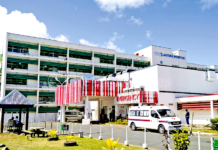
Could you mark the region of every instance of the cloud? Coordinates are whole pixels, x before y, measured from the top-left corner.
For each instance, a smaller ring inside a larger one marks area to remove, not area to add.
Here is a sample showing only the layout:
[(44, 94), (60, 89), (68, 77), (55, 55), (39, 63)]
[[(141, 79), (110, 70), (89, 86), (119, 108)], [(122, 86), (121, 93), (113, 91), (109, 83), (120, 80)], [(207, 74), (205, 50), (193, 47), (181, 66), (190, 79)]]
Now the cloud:
[(137, 48), (141, 48), (142, 46), (143, 45), (139, 44), (138, 43)]
[(147, 5), (148, 5), (154, 2), (154, 0), (95, 0), (96, 4), (97, 3), (101, 10), (105, 11), (110, 12), (118, 13), (118, 16), (116, 17), (121, 17), (123, 16), (122, 11), (126, 8), (137, 8), (146, 4)]
[(152, 32), (150, 31), (146, 31), (146, 35), (148, 39), (151, 39), (151, 36)]
[(90, 46), (98, 47), (98, 44), (95, 44), (84, 39), (81, 39), (79, 40), (80, 44)]
[(22, 13), (21, 11), (15, 10), (10, 13), (9, 14), (7, 10), (4, 6), (3, 8), (0, 4), (0, 16), (1, 20), (0, 27), (0, 46), (4, 39), (7, 32), (19, 34), (31, 36), (46, 38), (53, 39), (57, 40), (62, 41), (68, 42), (69, 41), (66, 36), (62, 35), (62, 34), (56, 37), (51, 37), (47, 31), (47, 29), (46, 25), (42, 22), (38, 21), (34, 14), (32, 13)]
[(163, 7), (167, 7), (168, 3), (172, 1), (170, 0), (166, 0), (163, 5)]
[(143, 20), (142, 22), (140, 18), (138, 18), (138, 19), (133, 16), (130, 17), (132, 18), (128, 19), (135, 24), (139, 25), (139, 26), (143, 24)]
[(214, 6), (218, 4), (218, 0), (202, 0), (199, 2), (203, 4), (202, 9), (202, 10), (209, 9)]
[(99, 22), (109, 22), (111, 20), (107, 17), (103, 17), (99, 19)]
[(118, 39), (119, 39), (123, 38), (122, 34), (120, 37), (116, 32), (114, 32), (112, 37), (106, 42), (103, 43), (105, 44), (95, 44), (84, 39), (81, 39), (79, 40), (80, 44), (86, 45), (89, 46), (101, 47), (104, 48), (116, 50), (117, 52), (124, 53), (125, 51), (125, 50), (120, 48), (116, 45), (113, 43)]

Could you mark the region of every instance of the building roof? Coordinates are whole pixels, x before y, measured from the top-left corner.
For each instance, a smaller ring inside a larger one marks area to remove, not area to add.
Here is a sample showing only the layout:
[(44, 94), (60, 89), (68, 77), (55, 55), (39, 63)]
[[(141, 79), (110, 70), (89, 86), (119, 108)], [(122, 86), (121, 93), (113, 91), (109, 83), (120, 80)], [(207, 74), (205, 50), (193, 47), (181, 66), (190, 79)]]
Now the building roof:
[(176, 102), (201, 102), (205, 101), (218, 100), (218, 94), (210, 94), (206, 95), (198, 95), (192, 96), (178, 97), (176, 98)]
[(0, 101), (0, 105), (24, 105), (28, 106), (26, 105), (32, 105), (33, 107), (34, 103), (33, 103), (29, 100), (22, 94), (17, 90), (15, 89), (12, 91), (7, 95)]

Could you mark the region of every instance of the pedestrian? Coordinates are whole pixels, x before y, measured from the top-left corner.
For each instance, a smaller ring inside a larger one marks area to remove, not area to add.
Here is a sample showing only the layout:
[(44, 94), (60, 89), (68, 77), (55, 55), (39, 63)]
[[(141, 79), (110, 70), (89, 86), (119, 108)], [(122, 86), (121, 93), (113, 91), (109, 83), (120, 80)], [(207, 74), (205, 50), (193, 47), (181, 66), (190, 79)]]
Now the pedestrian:
[(186, 119), (187, 124), (189, 127), (189, 117), (190, 115), (188, 110), (186, 109), (185, 117)]

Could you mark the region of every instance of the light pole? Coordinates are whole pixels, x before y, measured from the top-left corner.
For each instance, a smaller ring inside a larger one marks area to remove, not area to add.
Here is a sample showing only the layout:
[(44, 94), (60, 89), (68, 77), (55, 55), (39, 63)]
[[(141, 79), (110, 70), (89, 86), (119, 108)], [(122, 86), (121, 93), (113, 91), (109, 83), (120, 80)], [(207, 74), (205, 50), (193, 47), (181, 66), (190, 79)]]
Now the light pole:
[[(63, 84), (68, 80), (68, 76), (67, 79), (63, 82), (61, 83), (59, 79), (57, 78), (59, 77), (55, 77), (55, 80), (59, 82), (61, 85), (61, 108), (60, 106), (61, 111), (60, 116), (61, 114), (60, 119), (60, 129), (61, 129), (62, 121), (62, 114), (63, 116), (62, 112), (63, 114), (62, 109), (63, 111), (62, 104), (62, 95), (63, 91), (62, 93), (63, 88)], [(61, 131), (61, 130), (60, 130), (60, 131)]]

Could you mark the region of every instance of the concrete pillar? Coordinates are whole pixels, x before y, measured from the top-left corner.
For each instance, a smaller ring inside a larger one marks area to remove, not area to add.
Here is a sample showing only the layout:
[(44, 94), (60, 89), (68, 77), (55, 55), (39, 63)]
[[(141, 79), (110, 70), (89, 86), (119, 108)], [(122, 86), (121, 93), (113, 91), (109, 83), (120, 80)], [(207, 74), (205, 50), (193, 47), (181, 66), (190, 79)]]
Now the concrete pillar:
[(114, 64), (115, 66), (114, 73), (118, 72), (117, 71), (117, 66), (116, 68), (117, 64), (116, 54), (115, 52), (114, 59)]
[(39, 116), (39, 112), (38, 114), (39, 110), (38, 111), (39, 108), (37, 104), (36, 109), (36, 122), (38, 122)]
[(63, 123), (64, 121), (65, 123), (65, 104), (63, 104), (61, 110), (62, 108), (62, 115), (61, 113), (62, 117), (63, 118), (61, 118)]
[(134, 60), (132, 58), (132, 65), (131, 66), (133, 70), (134, 64)]
[(8, 32), (6, 36), (4, 43), (5, 41), (4, 49), (3, 47), (2, 54), (3, 54), (2, 59), (2, 66), (1, 81), (1, 98), (2, 100), (5, 96), (6, 82), (7, 66), (7, 62), (8, 46)]
[(117, 100), (117, 97), (114, 97), (114, 101), (115, 109), (115, 118), (116, 120), (119, 115), (119, 106), (120, 105), (116, 104)]
[(90, 101), (88, 100), (88, 96), (86, 96), (85, 99), (85, 112), (84, 119), (90, 119), (90, 112), (91, 114), (90, 109)]
[(92, 53), (92, 75), (94, 75), (94, 50)]
[(214, 119), (214, 105), (213, 100), (210, 101), (211, 111), (211, 118)]
[[(66, 75), (69, 75), (69, 48), (67, 48), (67, 66)], [(67, 82), (68, 84), (68, 81)]]

